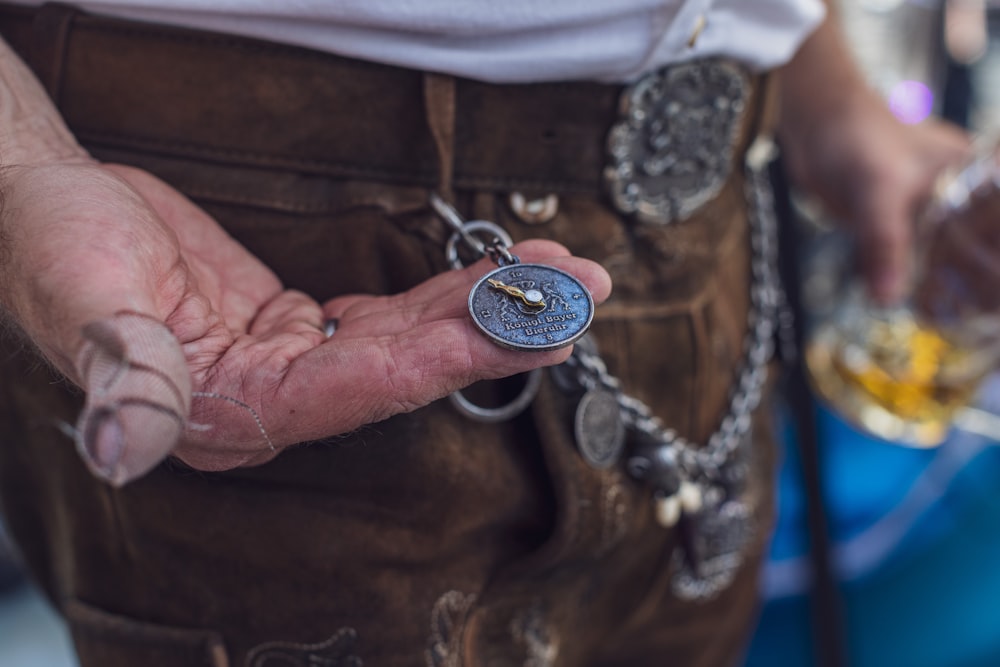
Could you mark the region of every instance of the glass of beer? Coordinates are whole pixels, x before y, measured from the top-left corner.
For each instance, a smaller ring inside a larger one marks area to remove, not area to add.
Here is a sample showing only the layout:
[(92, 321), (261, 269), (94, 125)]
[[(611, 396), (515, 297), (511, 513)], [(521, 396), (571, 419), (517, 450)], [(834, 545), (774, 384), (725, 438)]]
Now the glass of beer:
[(942, 175), (934, 198), (916, 224), (913, 269), (906, 300), (898, 305), (884, 308), (873, 303), (857, 279), (843, 291), (831, 315), (814, 326), (807, 343), (805, 358), (812, 384), (820, 399), (855, 426), (882, 439), (911, 446), (932, 447), (942, 443), (953, 426), (1000, 436), (1000, 418), (975, 408), (976, 393), (985, 378), (1000, 364), (1000, 144), (993, 143), (967, 165)]

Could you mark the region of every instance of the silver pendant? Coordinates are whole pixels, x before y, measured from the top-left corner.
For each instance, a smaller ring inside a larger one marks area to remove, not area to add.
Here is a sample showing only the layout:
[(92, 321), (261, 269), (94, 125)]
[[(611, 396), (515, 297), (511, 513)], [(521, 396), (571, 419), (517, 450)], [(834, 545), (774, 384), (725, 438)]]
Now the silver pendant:
[(620, 459), (625, 443), (625, 428), (618, 403), (613, 393), (607, 390), (597, 387), (586, 392), (578, 404), (575, 415), (574, 430), (577, 445), (581, 455), (588, 464), (599, 469), (609, 468)]
[(585, 334), (593, 320), (594, 304), (588, 289), (578, 279), (563, 271), (547, 265), (514, 263), (493, 270), (478, 281), (470, 292), (468, 303), (473, 322), (484, 334), (501, 347), (522, 351), (548, 351), (568, 346)]
[(675, 572), (670, 587), (678, 598), (691, 601), (705, 601), (713, 598), (729, 586), (744, 563), (746, 549), (754, 536), (754, 523), (749, 506), (737, 500), (727, 500), (718, 505), (710, 505), (688, 519), (691, 524), (688, 528), (689, 539), (682, 542), (674, 557)]
[(739, 66), (724, 59), (709, 59), (671, 66), (645, 75), (623, 91), (620, 103), (620, 117), (608, 135), (609, 165), (605, 168), (604, 177), (614, 204), (619, 211), (634, 215), (643, 223), (666, 224), (688, 217), (719, 193), (730, 175), (751, 89), (749, 75)]

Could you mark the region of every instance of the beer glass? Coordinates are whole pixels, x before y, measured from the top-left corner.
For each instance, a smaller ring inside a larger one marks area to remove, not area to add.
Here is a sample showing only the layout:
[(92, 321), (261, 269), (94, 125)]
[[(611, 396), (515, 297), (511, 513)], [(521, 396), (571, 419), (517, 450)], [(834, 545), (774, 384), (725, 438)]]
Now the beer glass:
[(814, 389), (819, 398), (856, 427), (885, 440), (916, 447), (933, 447), (943, 442), (952, 426), (1000, 437), (1000, 418), (974, 406), (978, 388), (1000, 361), (1000, 149), (994, 141), (965, 166), (941, 175), (933, 200), (916, 222), (913, 267), (906, 298), (901, 304), (883, 308), (873, 303), (857, 278), (848, 284), (830, 315), (814, 327), (807, 340), (805, 360)]

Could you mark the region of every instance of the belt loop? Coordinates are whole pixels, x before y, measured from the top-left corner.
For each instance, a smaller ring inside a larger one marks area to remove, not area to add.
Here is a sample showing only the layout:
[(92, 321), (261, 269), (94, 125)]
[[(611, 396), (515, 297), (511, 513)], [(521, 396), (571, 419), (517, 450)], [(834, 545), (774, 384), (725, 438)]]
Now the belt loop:
[(57, 3), (46, 3), (39, 9), (32, 23), (32, 40), (29, 58), (38, 78), (52, 99), (57, 101), (62, 81), (68, 37), (73, 20), (80, 12), (75, 8)]
[(453, 182), (455, 151), (456, 92), (454, 77), (437, 73), (424, 73), (423, 85), (425, 112), (429, 128), (433, 137), (439, 164), (438, 193), (447, 201), (453, 201)]
[(779, 106), (778, 102), (782, 83), (780, 76), (773, 73), (760, 75), (759, 84), (759, 95), (763, 96), (755, 130), (757, 135), (771, 137), (775, 136), (779, 118)]

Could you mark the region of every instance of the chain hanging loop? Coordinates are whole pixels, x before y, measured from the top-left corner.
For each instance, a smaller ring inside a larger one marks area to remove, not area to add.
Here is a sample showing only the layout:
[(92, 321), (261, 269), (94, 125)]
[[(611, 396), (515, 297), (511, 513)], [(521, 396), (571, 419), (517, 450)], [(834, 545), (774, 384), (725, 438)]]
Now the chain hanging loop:
[[(446, 222), (453, 232), (446, 244), (446, 258), (452, 269), (462, 269), (464, 265), (459, 255), (458, 247), (460, 243), (477, 259), (487, 256), (500, 267), (519, 263), (519, 259), (508, 250), (514, 241), (503, 228), (493, 222), (482, 220), (466, 221), (455, 209), (436, 193), (430, 193), (430, 204), (440, 218)], [(481, 406), (472, 402), (459, 390), (449, 395), (449, 400), (456, 410), (470, 419), (484, 423), (497, 423), (510, 420), (520, 414), (530, 405), (540, 388), (543, 370), (537, 368), (526, 373), (525, 383), (519, 394), (506, 404), (495, 408)], [(476, 234), (488, 235), (488, 242), (480, 241)]]

